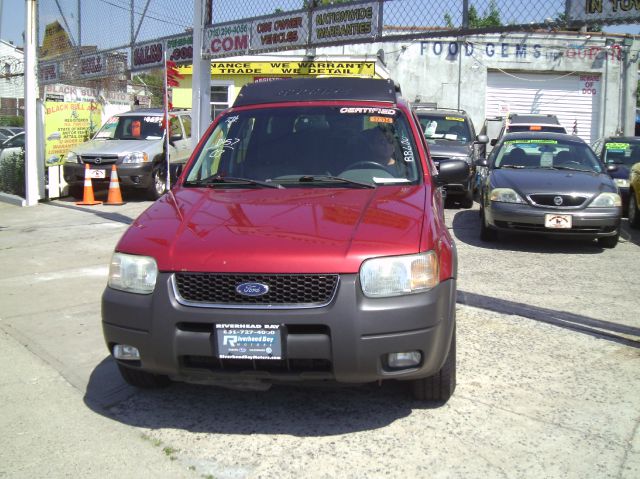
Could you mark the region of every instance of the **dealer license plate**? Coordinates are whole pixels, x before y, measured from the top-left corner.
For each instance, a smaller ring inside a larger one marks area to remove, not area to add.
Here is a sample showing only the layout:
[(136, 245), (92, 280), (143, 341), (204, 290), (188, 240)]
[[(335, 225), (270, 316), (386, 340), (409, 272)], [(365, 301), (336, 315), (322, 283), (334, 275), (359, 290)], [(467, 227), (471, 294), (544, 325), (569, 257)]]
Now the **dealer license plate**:
[(545, 214), (545, 227), (552, 229), (568, 229), (572, 228), (572, 215), (552, 214)]
[(222, 359), (274, 360), (283, 360), (282, 335), (282, 329), (280, 325), (242, 324), (229, 323), (229, 324), (215, 324), (215, 333), (218, 357)]
[(89, 172), (89, 176), (93, 179), (103, 179), (106, 177), (104, 169), (90, 169)]

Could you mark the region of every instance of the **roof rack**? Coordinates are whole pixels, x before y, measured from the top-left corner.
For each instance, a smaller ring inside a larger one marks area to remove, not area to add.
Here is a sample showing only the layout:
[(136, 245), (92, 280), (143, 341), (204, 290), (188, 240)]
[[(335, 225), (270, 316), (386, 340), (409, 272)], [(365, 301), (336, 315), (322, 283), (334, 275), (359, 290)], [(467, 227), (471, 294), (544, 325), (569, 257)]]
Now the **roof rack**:
[(466, 114), (465, 110), (461, 109), (442, 107), (437, 107), (437, 103), (425, 102), (421, 102), (419, 103), (412, 103), (411, 106), (416, 109), (420, 109), (421, 108), (434, 110), (445, 111), (453, 111), (461, 113)]
[(396, 103), (398, 95), (397, 87), (392, 80), (388, 79), (354, 78), (346, 77), (336, 77), (332, 78), (296, 78), (276, 80), (265, 82), (247, 84), (241, 90), (234, 103), (234, 107), (258, 104), (287, 102), (308, 101), (350, 100), (377, 101)]

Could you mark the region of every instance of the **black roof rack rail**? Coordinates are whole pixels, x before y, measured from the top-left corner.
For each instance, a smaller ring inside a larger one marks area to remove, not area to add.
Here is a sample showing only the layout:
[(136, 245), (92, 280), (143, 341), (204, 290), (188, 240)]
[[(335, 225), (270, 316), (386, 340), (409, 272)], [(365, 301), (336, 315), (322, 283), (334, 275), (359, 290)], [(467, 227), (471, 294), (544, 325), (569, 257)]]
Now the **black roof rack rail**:
[(294, 78), (247, 84), (240, 91), (233, 105), (235, 107), (258, 104), (321, 100), (356, 100), (390, 102), (395, 104), (399, 95), (396, 84), (392, 80), (348, 77), (344, 78), (338, 77), (334, 78)]
[(437, 103), (423, 102), (419, 102), (411, 104), (412, 108), (417, 109), (421, 108), (434, 110), (445, 111), (454, 111), (464, 114), (468, 113), (462, 109), (443, 107), (438, 107)]

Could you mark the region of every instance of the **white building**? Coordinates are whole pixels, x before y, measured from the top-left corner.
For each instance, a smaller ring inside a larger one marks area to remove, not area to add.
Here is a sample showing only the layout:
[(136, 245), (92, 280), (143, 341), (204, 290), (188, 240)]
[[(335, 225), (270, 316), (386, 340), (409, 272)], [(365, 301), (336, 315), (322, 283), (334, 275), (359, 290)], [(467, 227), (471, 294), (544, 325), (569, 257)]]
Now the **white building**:
[(22, 49), (4, 40), (0, 40), (0, 117), (9, 116), (24, 116), (24, 85), (23, 81), (24, 65), (24, 54)]

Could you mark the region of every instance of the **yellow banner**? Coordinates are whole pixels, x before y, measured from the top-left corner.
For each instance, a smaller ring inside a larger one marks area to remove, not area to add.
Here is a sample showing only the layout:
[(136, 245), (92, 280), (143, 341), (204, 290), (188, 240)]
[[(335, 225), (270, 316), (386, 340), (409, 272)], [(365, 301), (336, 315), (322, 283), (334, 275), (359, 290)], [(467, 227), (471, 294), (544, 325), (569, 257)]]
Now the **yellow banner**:
[(94, 102), (45, 102), (45, 156), (47, 167), (62, 163), (65, 155), (75, 146), (88, 140), (101, 125), (101, 105)]
[[(217, 75), (321, 75), (344, 76), (362, 75), (372, 77), (375, 75), (375, 62), (344, 62), (326, 61), (302, 62), (295, 61), (291, 62), (211, 62), (211, 73)], [(180, 68), (181, 73), (186, 74), (192, 74), (192, 66)]]

